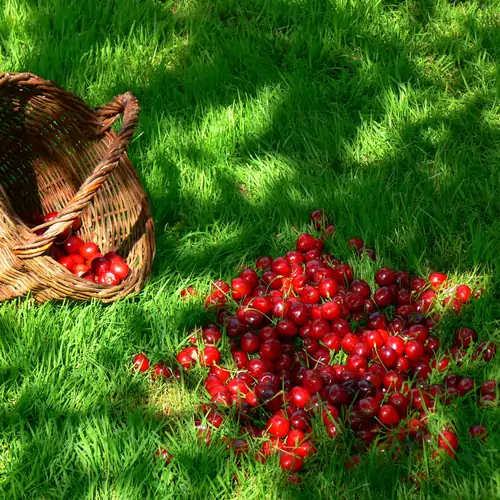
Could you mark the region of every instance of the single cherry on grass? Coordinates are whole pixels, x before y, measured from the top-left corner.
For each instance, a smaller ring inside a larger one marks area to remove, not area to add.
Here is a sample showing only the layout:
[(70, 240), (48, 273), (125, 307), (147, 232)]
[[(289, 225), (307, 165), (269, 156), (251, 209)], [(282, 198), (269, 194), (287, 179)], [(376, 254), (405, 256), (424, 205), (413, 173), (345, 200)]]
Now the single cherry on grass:
[(146, 355), (141, 353), (136, 355), (133, 360), (133, 369), (137, 372), (142, 373), (148, 370), (150, 366), (149, 360)]

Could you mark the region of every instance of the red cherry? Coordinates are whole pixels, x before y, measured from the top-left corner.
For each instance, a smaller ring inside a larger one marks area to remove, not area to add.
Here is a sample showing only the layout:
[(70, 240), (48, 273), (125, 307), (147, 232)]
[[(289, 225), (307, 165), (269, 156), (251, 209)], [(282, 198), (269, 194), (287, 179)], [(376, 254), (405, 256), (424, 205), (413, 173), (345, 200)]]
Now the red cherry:
[(447, 277), (445, 274), (441, 273), (432, 273), (428, 278), (431, 285), (434, 289), (438, 289), (442, 287), (446, 282), (447, 281)]
[(304, 254), (296, 250), (291, 250), (286, 253), (286, 258), (290, 263), (291, 264), (296, 264), (301, 265), (304, 261)]
[(65, 251), (70, 255), (73, 254), (79, 254), (79, 251), (82, 245), (84, 244), (82, 240), (76, 236), (69, 236), (69, 238), (65, 241), (63, 246)]
[(256, 268), (259, 269), (266, 270), (271, 268), (273, 260), (272, 257), (266, 256), (262, 256), (257, 259), (256, 264)]
[(395, 350), (387, 346), (385, 346), (378, 350), (378, 356), (382, 364), (388, 369), (395, 367), (397, 364), (398, 358), (398, 354)]
[(396, 275), (392, 269), (388, 268), (381, 268), (376, 272), (375, 279), (377, 283), (381, 286), (385, 286), (394, 283), (396, 279)]
[(263, 314), (259, 311), (252, 309), (245, 309), (241, 313), (240, 318), (244, 324), (249, 326), (255, 330), (256, 330), (263, 326), (264, 318)]
[(347, 282), (348, 283), (353, 280), (353, 271), (351, 267), (347, 264), (342, 263), (338, 265), (334, 270), (334, 278), (339, 284), (343, 285)]
[(410, 326), (407, 331), (407, 336), (412, 339), (423, 343), (427, 340), (428, 334), (429, 329), (426, 326), (418, 324), (415, 324)]
[(293, 428), (306, 432), (309, 428), (310, 424), (309, 413), (300, 409), (293, 412), (290, 416), (290, 422)]
[(338, 384), (333, 384), (329, 386), (327, 398), (330, 403), (335, 406), (346, 405), (350, 403), (352, 399), (352, 395), (347, 388), (342, 385)]
[(382, 405), (378, 411), (377, 416), (380, 422), (384, 425), (388, 427), (394, 427), (400, 422), (400, 417), (396, 409), (390, 404)]
[(421, 380), (427, 380), (430, 375), (432, 371), (431, 367), (430, 367), (429, 363), (425, 362), (415, 362), (413, 365), (412, 370), (412, 374), (416, 376), (416, 379)]
[(222, 339), (222, 334), (218, 326), (214, 324), (208, 324), (203, 327), (202, 330), (203, 339), (206, 344), (215, 345), (219, 343)]
[(168, 465), (171, 461), (173, 457), (172, 455), (167, 449), (163, 448), (160, 448), (156, 451), (155, 455), (155, 459), (159, 459), (160, 458), (164, 461), (165, 465)]
[(305, 286), (300, 293), (301, 295), (301, 301), (306, 304), (315, 304), (319, 303), (321, 298), (320, 293), (318, 289), (312, 286)]
[(62, 256), (58, 261), (58, 263), (65, 267), (68, 271), (73, 272), (76, 266), (75, 262), (71, 256)]
[(91, 260), (91, 268), (93, 273), (99, 277), (101, 275), (110, 271), (110, 262), (104, 257), (98, 257)]
[(216, 347), (212, 346), (207, 346), (203, 351), (200, 360), (200, 364), (203, 366), (209, 366), (219, 364), (221, 358), (220, 351)]
[(488, 436), (486, 427), (483, 425), (477, 424), (470, 426), (469, 433), (472, 438), (476, 438), (480, 439), (484, 442), (486, 441), (489, 436)]
[(457, 388), (461, 396), (463, 396), (468, 393), (475, 389), (475, 383), (473, 379), (468, 377), (464, 377), (457, 385)]
[(459, 285), (456, 290), (456, 297), (464, 303), (468, 302), (469, 299), (471, 294), (471, 290), (469, 286), (465, 285)]
[(399, 371), (403, 373), (407, 372), (409, 371), (411, 367), (411, 363), (409, 359), (408, 358), (404, 356), (400, 356), (398, 359), (397, 363), (395, 368)]
[(109, 286), (117, 286), (120, 284), (120, 280), (113, 272), (109, 271), (105, 272), (104, 272), (98, 276), (98, 280), (99, 284)]
[(308, 250), (312, 250), (316, 249), (316, 238), (315, 238), (309, 234), (305, 233), (302, 233), (298, 238), (296, 244), (296, 249), (299, 251), (304, 253), (308, 251)]
[(278, 359), (281, 355), (281, 344), (279, 340), (275, 339), (270, 339), (263, 342), (260, 347), (259, 354), (261, 358), (266, 359), (273, 361)]
[(314, 394), (320, 391), (323, 387), (323, 381), (320, 375), (313, 370), (306, 370), (302, 381), (302, 385), (310, 394)]
[(236, 363), (237, 367), (237, 368), (241, 370), (246, 368), (248, 364), (249, 360), (248, 355), (247, 353), (241, 350), (237, 350), (232, 352), (232, 356)]
[[(293, 450), (294, 453), (300, 457), (300, 458), (305, 459), (315, 454), (317, 451), (315, 447), (310, 440), (304, 440), (298, 444)], [(294, 441), (297, 442), (297, 439)]]
[(336, 302), (331, 301), (329, 302), (325, 302), (321, 307), (321, 317), (326, 320), (334, 320), (341, 317), (341, 308)]
[(323, 229), (327, 224), (328, 226), (328, 221), (327, 217), (322, 210), (316, 210), (310, 215), (310, 220), (316, 230), (320, 230)]
[(430, 310), (434, 303), (437, 296), (435, 291), (433, 290), (425, 290), (420, 294), (418, 302), (423, 312), (427, 312)]
[(438, 350), (440, 346), (440, 342), (438, 338), (430, 336), (429, 338), (428, 336), (426, 347), (426, 351), (430, 352), (432, 354), (436, 353)]
[(291, 393), (292, 400), (296, 407), (301, 409), (305, 408), (308, 404), (311, 397), (311, 393), (305, 388), (296, 386), (292, 388)]
[(413, 340), (409, 340), (405, 347), (405, 353), (408, 358), (412, 361), (419, 361), (424, 354), (425, 349), (423, 343)]
[(406, 396), (398, 392), (394, 392), (389, 396), (388, 401), (389, 404), (396, 409), (396, 410), (402, 419), (407, 415), (410, 403)]
[(359, 412), (364, 418), (369, 418), (374, 417), (378, 413), (380, 406), (378, 400), (372, 397), (368, 397), (359, 400), (355, 406), (355, 410)]
[[(386, 329), (387, 325), (387, 318), (385, 314), (377, 311), (373, 311), (375, 312), (370, 313), (368, 319), (367, 328), (376, 330), (377, 329)], [(365, 310), (366, 308), (366, 300), (365, 302)]]
[(252, 285), (246, 280), (242, 278), (234, 278), (231, 282), (232, 296), (235, 300), (239, 300), (252, 293)]
[(282, 257), (279, 257), (275, 259), (274, 258), (271, 268), (272, 271), (278, 275), (283, 276), (289, 276), (291, 272), (291, 267), (289, 262), (286, 258)]
[(337, 334), (332, 333), (325, 335), (321, 340), (321, 341), (328, 349), (332, 351), (337, 352), (340, 350), (342, 343), (342, 338)]
[(82, 224), (81, 219), (80, 217), (76, 217), (71, 227), (72, 230), (76, 232), (77, 231), (80, 229)]
[(332, 321), (331, 328), (332, 332), (338, 334), (343, 337), (347, 335), (348, 333), (352, 333), (350, 325), (348, 321), (343, 318), (339, 318), (337, 319)]
[(365, 281), (361, 280), (354, 280), (350, 285), (350, 291), (357, 294), (362, 296), (364, 298), (369, 298), (371, 294), (370, 286)]
[(220, 298), (224, 298), (229, 294), (230, 290), (230, 285), (227, 283), (221, 280), (216, 280), (216, 281), (212, 283), (212, 294), (217, 297)]
[(304, 464), (304, 460), (296, 454), (283, 451), (280, 451), (280, 466), (282, 469), (292, 473), (297, 472), (303, 468)]
[(273, 305), (272, 301), (268, 297), (264, 296), (259, 296), (251, 299), (248, 305), (249, 308), (255, 309), (264, 315), (268, 314), (272, 311)]
[(482, 396), (481, 397), (478, 402), (478, 406), (483, 407), (499, 406), (498, 405), (498, 396), (494, 394), (486, 394)]
[(364, 247), (364, 241), (359, 238), (352, 238), (348, 240), (348, 246), (355, 249), (360, 250)]
[(345, 296), (344, 301), (346, 306), (350, 311), (355, 312), (359, 312), (364, 310), (364, 300), (362, 296), (356, 293), (348, 292)]
[(368, 365), (368, 360), (364, 356), (353, 354), (352, 353), (347, 357), (346, 364), (346, 368), (354, 372), (364, 373), (367, 369)]
[(409, 398), (414, 409), (419, 410), (424, 410), (429, 407), (430, 400), (427, 394), (423, 392), (418, 388), (412, 388), (409, 394)]
[(297, 326), (291, 321), (287, 319), (284, 319), (277, 322), (276, 329), (280, 337), (283, 338), (293, 338), (297, 336), (298, 332)]
[(331, 327), (328, 321), (322, 319), (318, 319), (313, 321), (310, 325), (309, 336), (315, 339), (320, 339), (330, 332)]
[(85, 243), (80, 246), (79, 251), (80, 255), (86, 260), (88, 260), (92, 258), (92, 256), (100, 253), (98, 247), (95, 243), (89, 242), (90, 243)]
[(121, 258), (118, 254), (117, 252), (113, 251), (109, 251), (103, 256), (111, 262), (115, 259), (117, 258)]
[(418, 277), (413, 277), (411, 280), (411, 289), (416, 292), (418, 292), (422, 290), (427, 284), (426, 280), (422, 278)]
[(488, 380), (484, 382), (483, 382), (480, 388), (480, 390), (481, 394), (485, 395), (486, 394), (496, 394), (497, 392), (497, 384), (496, 380)]
[(252, 332), (247, 332), (242, 336), (241, 341), (241, 349), (248, 353), (254, 353), (258, 351), (261, 345), (261, 341), (260, 337), (256, 334)]
[(376, 260), (376, 254), (374, 250), (370, 248), (366, 247), (364, 247), (358, 251), (361, 258), (365, 257), (365, 256), (374, 261)]
[(363, 342), (359, 342), (352, 348), (351, 353), (353, 355), (358, 355), (363, 356), (367, 358), (371, 357), (372, 353), (372, 351), (369, 347), (368, 345)]
[(290, 421), (283, 416), (279, 415), (272, 416), (268, 421), (267, 426), (267, 430), (270, 435), (281, 438), (285, 438), (290, 430)]
[(197, 295), (196, 289), (192, 286), (188, 286), (180, 291), (180, 296), (185, 300), (187, 300), (191, 297)]
[(496, 353), (496, 344), (492, 342), (484, 342), (479, 343), (473, 357), (475, 360), (480, 355), (484, 361), (488, 362), (492, 360)]
[(111, 261), (110, 268), (111, 271), (122, 280), (126, 278), (128, 275), (130, 271), (130, 269), (128, 265), (122, 258), (118, 256)]
[(476, 332), (473, 329), (465, 327), (461, 327), (456, 330), (455, 336), (455, 342), (457, 346), (466, 348), (470, 346), (472, 342), (477, 342), (478, 337)]
[(330, 224), (326, 226), (323, 232), (323, 237), (327, 238), (328, 237), (333, 237), (334, 234), (336, 229), (336, 226), (332, 224)]
[(242, 323), (237, 316), (233, 315), (235, 316), (230, 316), (226, 318), (225, 323), (226, 332), (228, 336), (232, 338), (236, 338), (246, 331), (246, 327)]
[(85, 263), (85, 261), (81, 255), (77, 254), (71, 254), (70, 256), (73, 260), (75, 264), (75, 266), (78, 265), (84, 265)]
[(162, 362), (157, 362), (154, 367), (152, 375), (154, 379), (159, 378), (164, 378), (166, 379), (172, 377), (172, 371)]
[(438, 437), (438, 448), (445, 451), (450, 457), (450, 458), (454, 458), (456, 449), (458, 448), (458, 439), (455, 433), (451, 431), (447, 430), (442, 430)]
[(394, 302), (395, 298), (394, 294), (389, 287), (381, 287), (375, 292), (374, 296), (374, 300), (379, 307), (386, 307), (390, 305)]
[[(384, 330), (372, 330), (367, 333), (363, 341), (372, 349), (378, 349), (385, 345), (385, 340), (389, 338), (388, 333)], [(385, 339), (384, 338), (385, 335)]]
[(103, 253), (94, 253), (96, 254), (92, 254), (85, 262), (89, 267), (92, 267), (92, 264), (94, 260), (103, 258), (105, 257), (101, 254)]
[(81, 278), (85, 275), (90, 271), (90, 267), (84, 264), (78, 264), (74, 267), (73, 272), (73, 274), (78, 277)]
[(338, 283), (333, 279), (329, 278), (325, 278), (320, 281), (318, 287), (321, 296), (326, 299), (330, 299), (336, 295), (338, 290)]
[(407, 271), (402, 270), (396, 272), (396, 283), (399, 288), (409, 288), (410, 286), (410, 277)]
[(388, 371), (383, 378), (383, 385), (387, 390), (396, 391), (400, 390), (402, 388), (404, 380), (402, 374), (398, 372), (394, 371)]
[(246, 268), (240, 273), (239, 278), (240, 278), (248, 282), (250, 285), (252, 289), (256, 287), (258, 283), (259, 279), (259, 277), (257, 273), (254, 269), (250, 268)]
[(347, 333), (344, 337), (342, 341), (342, 348), (345, 352), (350, 353), (354, 347), (360, 340), (360, 338), (356, 335), (351, 333)]
[(137, 372), (142, 373), (148, 370), (150, 366), (149, 360), (145, 355), (141, 353), (142, 354), (137, 354), (133, 359), (133, 369)]
[(399, 356), (403, 355), (405, 346), (405, 344), (402, 338), (394, 336), (389, 336), (386, 342), (386, 347), (389, 347), (395, 351)]

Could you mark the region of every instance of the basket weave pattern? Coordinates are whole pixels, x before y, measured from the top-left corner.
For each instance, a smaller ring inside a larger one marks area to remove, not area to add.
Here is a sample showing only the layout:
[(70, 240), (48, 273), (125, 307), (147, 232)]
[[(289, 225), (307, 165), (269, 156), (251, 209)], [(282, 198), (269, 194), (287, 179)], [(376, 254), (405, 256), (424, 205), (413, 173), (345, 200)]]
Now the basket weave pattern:
[[(78, 97), (62, 89), (56, 84), (29, 73), (0, 74), (0, 301), (31, 294), (39, 301), (70, 298), (78, 300), (93, 298), (108, 302), (140, 290), (150, 273), (155, 251), (154, 226), (149, 203), (138, 176), (126, 153), (138, 120), (139, 106), (134, 96), (129, 93), (118, 96), (108, 105), (92, 110)], [(59, 234), (71, 226), (78, 215), (83, 223), (78, 235), (84, 240), (96, 243), (104, 253), (115, 249), (131, 267), (130, 275), (117, 286), (102, 286), (75, 276), (46, 254)], [(25, 222), (33, 212), (47, 213), (55, 210), (59, 212), (55, 220), (30, 229)], [(117, 134), (110, 126), (123, 115), (122, 125)], [(39, 237), (34, 231), (46, 227), (45, 233)]]

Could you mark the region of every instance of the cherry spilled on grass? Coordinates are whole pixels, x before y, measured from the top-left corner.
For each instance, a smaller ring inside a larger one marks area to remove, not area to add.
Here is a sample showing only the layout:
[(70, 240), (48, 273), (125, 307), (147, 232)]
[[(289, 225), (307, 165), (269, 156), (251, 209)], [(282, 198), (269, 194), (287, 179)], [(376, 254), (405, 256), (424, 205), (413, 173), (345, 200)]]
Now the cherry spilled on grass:
[[(496, 344), (478, 338), (477, 332), (465, 326), (456, 329), (454, 346), (444, 350), (435, 332), (443, 312), (452, 311), (458, 314), (476, 293), (467, 285), (453, 283), (444, 273), (434, 272), (427, 279), (383, 266), (375, 272), (376, 290), (363, 280), (354, 278), (354, 268), (324, 251), (324, 241), (336, 231), (321, 210), (311, 214), (311, 224), (321, 237), (306, 233), (298, 235), (295, 248), (276, 258), (264, 256), (258, 258), (254, 268), (246, 268), (228, 283), (217, 279), (205, 301), (206, 308), (217, 313), (217, 321), (189, 333), (188, 344), (177, 355), (177, 362), (186, 373), (197, 364), (208, 368), (204, 383), (207, 399), (195, 424), (200, 440), (210, 446), (218, 430), (235, 412), (241, 426), (241, 434), (226, 442), (228, 450), (237, 455), (246, 454), (258, 444), (257, 460), (262, 463), (275, 455), (281, 468), (290, 473), (290, 482), (300, 483), (299, 472), (315, 453), (323, 438), (314, 420), (324, 426), (325, 436), (336, 441), (347, 427), (354, 433), (356, 453), (346, 459), (345, 468), (352, 468), (363, 464), (362, 450), (374, 444), (380, 452), (399, 454), (427, 445), (432, 446), (433, 456), (455, 458), (460, 440), (451, 424), (444, 424), (437, 434), (432, 435), (427, 425), (429, 416), (438, 405), (456, 404), (459, 398), (475, 399), (479, 407), (498, 406), (498, 388), (495, 379), (477, 383), (472, 379), (449, 372), (450, 359), (459, 366), (468, 354), (479, 362), (488, 362), (496, 355)], [(376, 259), (375, 253), (360, 238), (352, 238), (347, 243), (362, 258)], [(153, 366), (152, 374), (155, 379), (179, 378), (179, 369), (170, 369), (160, 362)], [(473, 424), (468, 432), (471, 438), (486, 441), (488, 431), (483, 425)], [(149, 361), (143, 353), (134, 357), (134, 369), (143, 372), (149, 370)], [(224, 335), (228, 338), (233, 363), (227, 363), (229, 356), (219, 350)], [(67, 251), (76, 252), (80, 243), (71, 237), (66, 241)], [(85, 246), (79, 253), (86, 259), (99, 250)], [(189, 286), (180, 293), (185, 298), (197, 292)], [(102, 259), (96, 259), (95, 270), (107, 269)]]

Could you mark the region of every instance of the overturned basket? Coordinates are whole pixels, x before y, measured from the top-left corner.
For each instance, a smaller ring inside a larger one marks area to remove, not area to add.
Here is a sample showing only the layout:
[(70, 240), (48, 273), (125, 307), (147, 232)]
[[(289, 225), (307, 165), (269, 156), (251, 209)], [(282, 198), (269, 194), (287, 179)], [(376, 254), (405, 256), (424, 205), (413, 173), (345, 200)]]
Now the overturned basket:
[[(117, 97), (107, 106), (92, 110), (82, 100), (51, 82), (28, 73), (18, 74), (0, 74), (0, 301), (30, 294), (39, 302), (69, 298), (79, 300), (94, 298), (108, 302), (140, 290), (150, 273), (155, 251), (154, 226), (149, 204), (137, 174), (126, 153), (138, 119), (139, 105), (130, 92)], [(93, 241), (105, 252), (115, 250), (126, 260), (131, 269), (130, 275), (117, 286), (106, 286), (95, 284), (74, 275), (46, 254), (58, 236), (72, 225), (78, 215), (82, 220), (80, 235), (85, 241)], [(24, 221), (35, 211), (43, 213), (58, 211), (58, 216), (50, 222), (30, 229)], [(116, 134), (110, 126), (123, 114), (122, 128)], [(46, 232), (38, 237), (35, 231), (46, 227)]]

